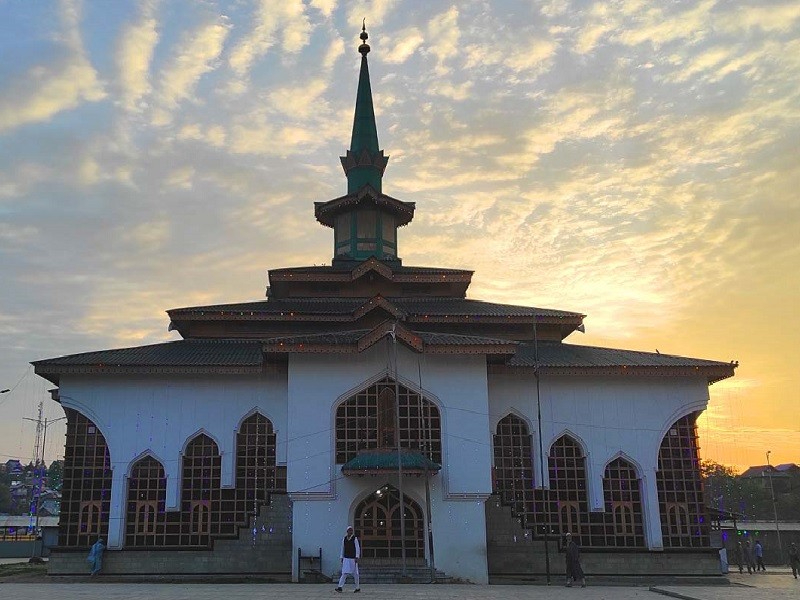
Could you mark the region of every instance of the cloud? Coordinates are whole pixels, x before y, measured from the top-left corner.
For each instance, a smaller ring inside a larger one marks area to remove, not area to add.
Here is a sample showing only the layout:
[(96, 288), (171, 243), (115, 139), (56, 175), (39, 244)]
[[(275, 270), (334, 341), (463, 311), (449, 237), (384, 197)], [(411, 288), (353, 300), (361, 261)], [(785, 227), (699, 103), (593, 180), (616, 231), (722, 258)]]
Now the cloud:
[(399, 64), (404, 62), (423, 44), (424, 40), (422, 33), (417, 27), (411, 27), (398, 32), (393, 38), (385, 41), (385, 44), (394, 46), (380, 57), (386, 62), (392, 64)]
[(436, 58), (436, 64), (435, 71), (436, 75), (441, 76), (450, 72), (449, 68), (445, 66), (445, 62), (459, 53), (461, 33), (458, 24), (459, 12), (457, 6), (452, 6), (447, 11), (433, 17), (427, 25), (428, 36), (431, 41), (432, 51)]
[(191, 97), (200, 79), (215, 68), (231, 26), (225, 17), (219, 17), (215, 21), (205, 23), (193, 31), (184, 35), (180, 44), (169, 63), (162, 71), (159, 79), (158, 104), (153, 113), (153, 122), (157, 125), (165, 125), (171, 121), (171, 114), (181, 101)]
[(156, 20), (153, 15), (155, 2), (145, 2), (141, 7), (141, 12), (138, 21), (125, 26), (118, 40), (115, 61), (119, 75), (120, 99), (123, 106), (128, 110), (137, 110), (139, 101), (151, 92), (151, 86), (149, 78), (149, 70), (159, 38)]
[[(228, 60), (231, 68), (240, 77), (245, 77), (249, 72), (254, 62), (263, 56), (281, 39), (281, 50), (285, 53), (297, 53), (308, 44), (312, 28), (302, 0), (285, 0), (277, 3), (272, 0), (261, 0), (253, 17), (254, 25), (251, 31), (231, 49)], [(329, 7), (325, 2), (320, 6)]]
[(337, 0), (310, 0), (310, 5), (321, 12), (324, 17), (330, 18), (336, 8), (337, 4)]
[(350, 27), (357, 25), (361, 28), (362, 20), (366, 20), (367, 31), (372, 27), (383, 25), (384, 20), (397, 3), (397, 0), (352, 0), (347, 3), (348, 8), (347, 13), (347, 25)]
[(323, 68), (327, 71), (331, 70), (339, 58), (344, 55), (345, 49), (344, 40), (340, 37), (334, 37), (331, 41), (324, 55), (322, 62)]
[(6, 85), (0, 95), (0, 132), (26, 124), (47, 121), (59, 113), (76, 108), (86, 102), (96, 102), (106, 98), (106, 93), (96, 71), (86, 56), (80, 35), (81, 4), (75, 2), (62, 1), (61, 6), (62, 31), (55, 40), (64, 48), (63, 56), (48, 64), (34, 66), (22, 77)]

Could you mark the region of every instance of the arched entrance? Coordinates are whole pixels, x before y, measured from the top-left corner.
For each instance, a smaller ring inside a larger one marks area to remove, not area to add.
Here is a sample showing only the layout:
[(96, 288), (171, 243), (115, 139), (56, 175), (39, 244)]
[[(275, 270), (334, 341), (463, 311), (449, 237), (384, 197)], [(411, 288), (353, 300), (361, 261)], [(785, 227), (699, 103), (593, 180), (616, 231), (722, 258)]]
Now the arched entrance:
[[(402, 558), (402, 550), (399, 491), (391, 485), (385, 485), (365, 498), (355, 509), (354, 527), (361, 543), (362, 561), (366, 564), (398, 563)], [(424, 529), (425, 525), (423, 509), (413, 500), (404, 494), (405, 534), (405, 550), (407, 564), (425, 565)]]

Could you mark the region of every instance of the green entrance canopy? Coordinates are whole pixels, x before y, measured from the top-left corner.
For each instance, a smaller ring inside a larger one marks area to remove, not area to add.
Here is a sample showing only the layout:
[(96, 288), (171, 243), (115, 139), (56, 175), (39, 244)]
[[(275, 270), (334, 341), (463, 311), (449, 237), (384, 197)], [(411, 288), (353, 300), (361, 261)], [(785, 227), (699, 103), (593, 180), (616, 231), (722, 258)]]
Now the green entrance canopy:
[(402, 468), (403, 474), (423, 475), (427, 473), (434, 473), (441, 470), (441, 465), (435, 463), (418, 451), (404, 450), (400, 451), (400, 461), (398, 461), (398, 450), (368, 450), (362, 451), (355, 457), (342, 466), (342, 472), (346, 475), (372, 475), (396, 473)]

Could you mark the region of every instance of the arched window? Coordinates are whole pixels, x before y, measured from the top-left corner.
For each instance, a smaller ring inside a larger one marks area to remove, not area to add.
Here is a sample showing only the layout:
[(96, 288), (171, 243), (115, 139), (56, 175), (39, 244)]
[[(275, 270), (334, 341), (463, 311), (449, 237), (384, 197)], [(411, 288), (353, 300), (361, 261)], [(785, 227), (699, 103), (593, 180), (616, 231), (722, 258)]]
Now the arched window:
[[(255, 413), (243, 421), (237, 433), (236, 478), (235, 501), (232, 515), (223, 515), (223, 519), (242, 525), (246, 524), (248, 516), (257, 517), (261, 506), (269, 502), (271, 494), (286, 492), (286, 466), (278, 467), (276, 461), (277, 451), (276, 436), (271, 420), (259, 413)], [(223, 490), (223, 498), (229, 490)], [(224, 508), (228, 504), (223, 502)]]
[(227, 522), (221, 520), (220, 502), (221, 496), (221, 459), (217, 444), (207, 434), (199, 434), (190, 441), (183, 456), (182, 467), (182, 492), (181, 497), (183, 521), (179, 545), (186, 546), (206, 546), (210, 544), (210, 536), (222, 532), (228, 532)]
[(641, 486), (635, 467), (629, 462), (622, 458), (617, 458), (606, 466), (603, 483), (604, 491), (605, 510), (602, 536), (597, 539), (593, 535), (593, 545), (615, 547), (645, 547), (641, 495)]
[[(336, 414), (336, 463), (343, 464), (355, 457), (360, 450), (395, 447), (394, 435), (399, 435), (401, 447), (420, 451), (436, 463), (441, 463), (441, 426), (438, 408), (428, 399), (402, 385), (396, 385), (394, 381), (387, 377), (352, 396), (337, 407)], [(395, 412), (399, 405), (399, 432), (395, 430)], [(399, 400), (394, 397), (396, 386), (399, 393)], [(390, 438), (393, 443), (386, 443)]]
[(502, 503), (513, 508), (514, 514), (520, 516), (524, 527), (535, 511), (534, 500), (532, 437), (529, 433), (527, 424), (522, 418), (510, 413), (499, 421), (493, 441), (494, 451), (494, 474), (493, 481), (494, 493), (498, 494)]
[(581, 447), (571, 436), (563, 435), (551, 447), (548, 461), (551, 492), (556, 496), (558, 512), (551, 521), (558, 523), (561, 534), (570, 532), (578, 545), (585, 546), (590, 545), (590, 533), (585, 458)]
[(100, 532), (101, 503), (96, 501), (81, 502), (80, 518), (79, 521), (79, 530), (82, 534), (90, 536), (97, 536)]
[(64, 470), (59, 528), (59, 545), (67, 547), (89, 547), (100, 537), (105, 537), (108, 533), (112, 479), (111, 461), (106, 441), (100, 430), (92, 421), (73, 409), (64, 407), (67, 418), (67, 428), (65, 448)]
[(710, 530), (704, 504), (702, 479), (700, 474), (696, 422), (699, 413), (692, 413), (676, 421), (667, 432), (662, 441), (659, 452), (657, 483), (664, 548), (693, 547), (708, 547), (710, 543)]
[(167, 542), (166, 535), (166, 479), (164, 469), (161, 463), (151, 456), (145, 456), (136, 462), (131, 468), (130, 476), (128, 480), (128, 489), (125, 545), (129, 547), (164, 546)]

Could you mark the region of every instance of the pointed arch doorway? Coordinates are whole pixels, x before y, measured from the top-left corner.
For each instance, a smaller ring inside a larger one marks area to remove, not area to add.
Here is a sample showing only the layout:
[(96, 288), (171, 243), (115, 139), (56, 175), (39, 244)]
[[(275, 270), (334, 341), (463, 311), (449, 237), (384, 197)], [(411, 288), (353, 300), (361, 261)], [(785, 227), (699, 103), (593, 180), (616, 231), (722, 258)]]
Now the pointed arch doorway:
[[(362, 554), (362, 562), (367, 565), (377, 565), (398, 564), (402, 559), (401, 516), (399, 491), (394, 486), (384, 485), (361, 501), (356, 507), (354, 517), (354, 527), (360, 539)], [(405, 518), (405, 547), (407, 564), (425, 566), (425, 523), (424, 512), (418, 503), (404, 494), (403, 511)]]

